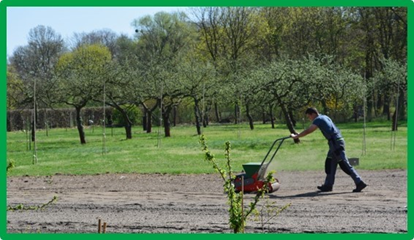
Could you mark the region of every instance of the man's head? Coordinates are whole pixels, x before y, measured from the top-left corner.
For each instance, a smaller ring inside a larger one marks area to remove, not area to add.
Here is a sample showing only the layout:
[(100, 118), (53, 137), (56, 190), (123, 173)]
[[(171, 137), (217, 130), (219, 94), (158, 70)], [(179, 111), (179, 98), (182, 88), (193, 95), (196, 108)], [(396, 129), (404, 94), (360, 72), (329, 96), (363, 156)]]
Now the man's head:
[(312, 107), (308, 108), (305, 112), (306, 116), (312, 121), (319, 115), (319, 113), (316, 108)]

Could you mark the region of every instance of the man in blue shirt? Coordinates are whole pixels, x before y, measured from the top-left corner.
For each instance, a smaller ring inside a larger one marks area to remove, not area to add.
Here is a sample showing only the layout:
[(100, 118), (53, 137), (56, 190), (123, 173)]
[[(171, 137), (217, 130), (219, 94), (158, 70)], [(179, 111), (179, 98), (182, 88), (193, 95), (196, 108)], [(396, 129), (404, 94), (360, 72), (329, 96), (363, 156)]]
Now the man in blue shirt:
[(308, 108), (305, 113), (312, 123), (307, 129), (302, 132), (298, 134), (291, 134), (291, 138), (297, 139), (305, 136), (313, 132), (318, 128), (319, 128), (324, 136), (328, 141), (329, 149), (325, 163), (325, 171), (327, 175), (324, 184), (318, 187), (319, 191), (326, 192), (332, 191), (335, 179), (336, 170), (338, 164), (345, 173), (352, 177), (352, 178), (355, 183), (356, 187), (352, 192), (361, 192), (367, 185), (363, 182), (361, 178), (356, 171), (349, 162), (346, 156), (345, 151), (345, 143), (340, 131), (328, 116), (320, 114), (319, 113), (316, 108)]

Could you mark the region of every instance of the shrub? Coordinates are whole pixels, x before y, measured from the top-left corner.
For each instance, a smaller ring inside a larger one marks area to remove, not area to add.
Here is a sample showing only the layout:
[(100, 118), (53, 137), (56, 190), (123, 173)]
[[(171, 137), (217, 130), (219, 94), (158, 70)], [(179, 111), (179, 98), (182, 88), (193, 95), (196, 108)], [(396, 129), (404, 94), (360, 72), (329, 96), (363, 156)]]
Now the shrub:
[(220, 175), (224, 182), (224, 190), (227, 194), (228, 201), (229, 207), (229, 219), (230, 227), (234, 233), (244, 233), (247, 218), (251, 213), (256, 212), (256, 206), (262, 197), (263, 199), (265, 193), (269, 191), (268, 186), (269, 183), (273, 183), (275, 180), (273, 177), (273, 172), (268, 173), (265, 180), (262, 188), (258, 190), (256, 195), (252, 202), (250, 202), (249, 206), (244, 212), (243, 199), (243, 191), (237, 193), (235, 189), (232, 184), (235, 178), (232, 171), (230, 155), (231, 146), (230, 142), (226, 142), (225, 146), (226, 170), (225, 170), (218, 166), (214, 156), (209, 150), (204, 135), (200, 135), (200, 143), (205, 154), (205, 160), (211, 163), (213, 167)]
[[(133, 105), (123, 105), (122, 108), (125, 109), (129, 118), (132, 123), (132, 125), (140, 124), (141, 122), (142, 115), (141, 111), (137, 106)], [(116, 109), (113, 110), (112, 120), (114, 125), (125, 126), (126, 122), (120, 111)]]

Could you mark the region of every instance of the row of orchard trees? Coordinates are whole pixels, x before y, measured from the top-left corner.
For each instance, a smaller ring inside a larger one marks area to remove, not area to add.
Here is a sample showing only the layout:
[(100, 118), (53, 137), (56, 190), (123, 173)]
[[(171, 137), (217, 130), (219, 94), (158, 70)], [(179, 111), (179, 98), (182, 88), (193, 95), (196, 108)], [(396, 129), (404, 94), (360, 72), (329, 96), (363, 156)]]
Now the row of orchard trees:
[(407, 76), (406, 72), (407, 50), (407, 8), (386, 7), (376, 8), (349, 8), (333, 7), (327, 8), (233, 7), (202, 7), (171, 13), (161, 12), (133, 20), (132, 24), (136, 32), (133, 38), (123, 35), (119, 36), (110, 30), (104, 30), (87, 33), (75, 33), (71, 43), (65, 42), (51, 27), (39, 26), (29, 32), (28, 45), (17, 48), (9, 59), (7, 75), (8, 109), (32, 107), (34, 91), (36, 91), (36, 106), (45, 107), (71, 106), (76, 109), (78, 127), (81, 143), (86, 143), (80, 112), (84, 107), (97, 102), (102, 102), (117, 109), (125, 119), (126, 138), (132, 138), (131, 125), (128, 115), (130, 106), (141, 106), (145, 112), (144, 124), (147, 132), (151, 132), (151, 120), (156, 109), (160, 109), (166, 137), (170, 136), (170, 115), (175, 107), (184, 103), (193, 105), (197, 134), (201, 133), (202, 124), (206, 124), (208, 112), (213, 112), (219, 122), (221, 106), (233, 106), (236, 124), (242, 113), (250, 121), (250, 128), (254, 129), (252, 111), (273, 115), (273, 109), (278, 109), (285, 119), (290, 132), (294, 132), (295, 119), (305, 106), (314, 105), (320, 106), (323, 112), (334, 114), (342, 111), (351, 114), (366, 102), (369, 119), (379, 114), (390, 118), (392, 108), (398, 102), (400, 119), (405, 117)]

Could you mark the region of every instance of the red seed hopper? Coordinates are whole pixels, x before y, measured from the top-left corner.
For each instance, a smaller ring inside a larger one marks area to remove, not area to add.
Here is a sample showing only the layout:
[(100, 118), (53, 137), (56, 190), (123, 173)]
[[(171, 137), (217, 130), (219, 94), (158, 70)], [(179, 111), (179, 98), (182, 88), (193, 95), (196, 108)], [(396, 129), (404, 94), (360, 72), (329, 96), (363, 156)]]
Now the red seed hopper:
[[(290, 136), (286, 137), (280, 138), (274, 141), (262, 162), (254, 162), (243, 164), (244, 172), (237, 174), (235, 179), (233, 182), (236, 192), (244, 191), (245, 192), (255, 192), (259, 189), (263, 187), (265, 179), (265, 175), (268, 167), (273, 160), (275, 156), (282, 144), (286, 139), (290, 138)], [(276, 178), (276, 181), (272, 183), (269, 183), (269, 191), (270, 193), (278, 190), (280, 186), (279, 182)]]

